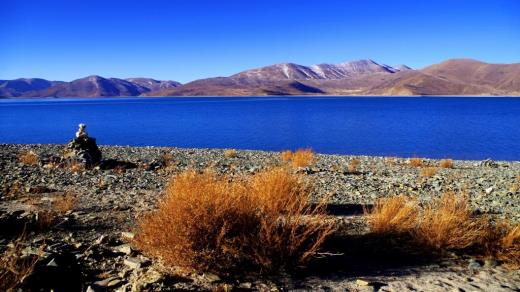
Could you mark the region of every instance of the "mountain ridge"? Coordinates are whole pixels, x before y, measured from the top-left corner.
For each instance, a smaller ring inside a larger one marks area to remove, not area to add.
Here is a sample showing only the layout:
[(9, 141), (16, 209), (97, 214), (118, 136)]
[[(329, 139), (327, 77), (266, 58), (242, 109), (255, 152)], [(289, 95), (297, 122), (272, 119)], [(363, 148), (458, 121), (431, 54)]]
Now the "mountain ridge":
[(506, 64), (493, 64), (471, 59), (451, 59), (417, 70), (404, 65), (389, 66), (370, 59), (365, 59), (333, 64), (324, 63), (308, 66), (291, 63), (280, 63), (243, 71), (226, 77), (216, 77), (195, 80), (184, 84), (174, 81), (162, 80), (140, 77), (122, 79), (118, 78), (105, 78), (97, 75), (93, 75), (67, 82), (46, 80), (37, 78), (23, 78), (12, 80), (0, 80), (0, 97), (94, 97), (117, 96), (226, 96), (285, 95), (505, 95), (520, 96), (520, 63)]

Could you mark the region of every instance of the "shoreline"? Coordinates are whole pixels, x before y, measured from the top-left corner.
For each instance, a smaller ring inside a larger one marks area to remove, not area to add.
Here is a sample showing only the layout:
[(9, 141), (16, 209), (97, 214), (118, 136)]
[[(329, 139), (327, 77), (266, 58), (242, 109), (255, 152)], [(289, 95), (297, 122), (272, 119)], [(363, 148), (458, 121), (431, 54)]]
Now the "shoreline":
[[(484, 159), (458, 159), (447, 156), (442, 158), (435, 158), (424, 156), (420, 156), (414, 155), (410, 156), (388, 155), (378, 155), (356, 154), (325, 153), (324, 153), (315, 152), (316, 155), (346, 157), (363, 157), (377, 159), (394, 158), (404, 160), (415, 158), (419, 158), (427, 160), (436, 161), (447, 159), (463, 163), (477, 163), (485, 161), (492, 161), (498, 163), (502, 163), (506, 164), (511, 163), (516, 164), (516, 163), (520, 164), (520, 160), (505, 160), (488, 158)], [(279, 153), (286, 150), (296, 150), (294, 149), (272, 150), (242, 149), (236, 148), (204, 148), (188, 147), (166, 146), (156, 146), (152, 145), (146, 146), (120, 145), (98, 144), (99, 147), (110, 148), (138, 148), (147, 149), (180, 150), (187, 150), (210, 151), (212, 150), (223, 151), (227, 149), (231, 149), (239, 151), (266, 153)], [(47, 146), (49, 147), (64, 146), (67, 144), (45, 143), (40, 143), (34, 144), (30, 143), (26, 144), (20, 143), (0, 143), (0, 147), (5, 146), (13, 146), (26, 147), (30, 146), (43, 147)]]
[(439, 95), (331, 95), (327, 94), (315, 95), (310, 94), (308, 95), (221, 95), (190, 95), (168, 96), (148, 96), (144, 95), (134, 96), (104, 96), (82, 97), (0, 97), (0, 100), (48, 100), (71, 99), (87, 99), (110, 98), (118, 99), (119, 98), (129, 98), (127, 99), (140, 98), (146, 99), (153, 98), (210, 98), (210, 97), (217, 98), (231, 98), (235, 97), (240, 98), (270, 98), (277, 97), (281, 98), (294, 97), (334, 97), (338, 98), (345, 97), (364, 97), (368, 98), (375, 97), (400, 97), (404, 98), (431, 97), (439, 97), (444, 98), (448, 97), (483, 98), (520, 98), (520, 94), (516, 95)]
[[(70, 272), (69, 266), (77, 267), (75, 278), (49, 280), (88, 287), (98, 291), (114, 290), (129, 291), (134, 287), (149, 291), (170, 291), (174, 289), (198, 291), (212, 291), (223, 282), (237, 288), (250, 287), (244, 291), (267, 291), (273, 288), (320, 291), (330, 287), (351, 291), (372, 287), (369, 283), (384, 283), (389, 291), (444, 290), (448, 287), (460, 287), (467, 291), (480, 287), (483, 291), (515, 291), (520, 288), (520, 272), (511, 271), (500, 265), (463, 255), (424, 263), (401, 263), (395, 258), (388, 260), (370, 258), (371, 248), (385, 249), (385, 246), (368, 247), (352, 255), (353, 260), (346, 255), (345, 270), (335, 270), (334, 259), (324, 262), (319, 260), (302, 275), (246, 278), (218, 278), (205, 273), (189, 273), (170, 277), (162, 265), (143, 255), (131, 245), (138, 219), (157, 207), (169, 178), (189, 168), (201, 170), (211, 167), (218, 174), (228, 174), (232, 176), (253, 175), (264, 168), (282, 164), (279, 152), (237, 150), (234, 157), (226, 157), (223, 149), (195, 149), (156, 147), (99, 146), (104, 159), (127, 166), (107, 169), (98, 168), (73, 170), (71, 166), (48, 167), (52, 157), (60, 155), (65, 145), (42, 145), (0, 144), (0, 228), (5, 231), (0, 238), (0, 251), (5, 250), (14, 236), (35, 222), (37, 214), (67, 194), (73, 194), (78, 204), (59, 218), (61, 223), (44, 231), (30, 230), (22, 244), (25, 250), (37, 252), (42, 241), (47, 246), (41, 260), (42, 269), (47, 269), (54, 262), (62, 273)], [(440, 168), (438, 160), (425, 159), (421, 167), (411, 166), (407, 158), (331, 155), (317, 154), (312, 165), (294, 170), (305, 175), (313, 185), (310, 201), (318, 201), (324, 197), (328, 198), (327, 211), (340, 231), (355, 235), (367, 233), (367, 227), (362, 210), (382, 197), (403, 194), (416, 198), (420, 202), (428, 202), (447, 192), (467, 193), (471, 210), (478, 214), (487, 214), (497, 219), (507, 218), (513, 222), (520, 222), (520, 162), (470, 161), (453, 160), (454, 168)], [(38, 163), (33, 165), (24, 164), (19, 161), (19, 154), (32, 151), (38, 156)], [(422, 170), (435, 168), (432, 174), (423, 175)], [(358, 160), (357, 168), (348, 169), (354, 159)], [(68, 257), (72, 262), (59, 261)]]

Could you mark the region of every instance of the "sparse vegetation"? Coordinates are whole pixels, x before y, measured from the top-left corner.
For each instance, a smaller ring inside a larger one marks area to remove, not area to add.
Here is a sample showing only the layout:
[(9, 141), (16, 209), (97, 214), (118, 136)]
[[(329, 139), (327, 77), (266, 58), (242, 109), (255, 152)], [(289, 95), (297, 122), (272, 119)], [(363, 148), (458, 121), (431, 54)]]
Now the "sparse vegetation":
[(442, 159), (441, 161), (440, 159), (439, 166), (442, 168), (453, 168), (454, 164), (452, 159)]
[(224, 157), (229, 158), (236, 158), (238, 153), (237, 152), (235, 149), (228, 149), (224, 150)]
[(348, 170), (351, 174), (352, 173), (356, 172), (358, 167), (360, 163), (360, 160), (355, 158), (354, 158), (349, 162), (348, 166)]
[(12, 291), (22, 284), (24, 280), (32, 273), (38, 260), (38, 256), (24, 256), (22, 252), (23, 248), (21, 243), (25, 237), (22, 235), (10, 245), (6, 251), (0, 256), (0, 291)]
[(280, 157), (283, 162), (287, 162), (291, 161), (291, 160), (293, 156), (293, 152), (289, 150), (285, 150), (287, 151), (283, 151), (280, 153)]
[(491, 256), (505, 263), (511, 268), (516, 269), (520, 268), (520, 224), (512, 225), (510, 222), (502, 221), (497, 223), (494, 228), (490, 230), (486, 239), (486, 250), (489, 256)]
[(294, 152), (294, 153), (288, 150), (286, 151), (281, 152), (280, 157), (282, 161), (290, 163), (291, 166), (296, 167), (306, 167), (313, 164), (315, 159), (315, 155), (312, 149), (299, 149)]
[(18, 156), (19, 161), (24, 165), (28, 165), (33, 166), (38, 165), (39, 159), (39, 157), (35, 152), (31, 151), (27, 151), (22, 153)]
[(444, 194), (441, 198), (423, 206), (422, 214), (417, 227), (414, 231), (414, 236), (418, 242), (433, 249), (440, 250), (458, 250), (480, 245), (488, 230), (489, 226), (489, 221), (487, 217), (481, 217), (473, 216), (468, 202), (468, 198), (466, 194), (462, 194), (458, 195), (453, 192), (449, 192)]
[(63, 194), (63, 195), (56, 198), (55, 199), (52, 204), (54, 210), (61, 214), (64, 214), (72, 210), (76, 207), (77, 203), (77, 197), (73, 194), (69, 192), (67, 192)]
[(437, 167), (425, 167), (420, 170), (420, 177), (430, 177), (436, 174), (438, 170)]
[(80, 162), (75, 160), (71, 160), (69, 164), (69, 169), (72, 173), (76, 173), (81, 172), (85, 170), (85, 166)]
[(391, 198), (378, 200), (371, 211), (365, 213), (369, 215), (369, 223), (372, 231), (380, 235), (389, 234), (407, 234), (412, 237), (415, 242), (436, 251), (459, 250), (481, 245), (490, 227), (488, 217), (474, 217), (470, 210), (466, 195), (457, 196), (454, 192), (445, 193), (442, 197), (422, 206), (417, 201), (401, 195)]
[(399, 195), (386, 198), (381, 198), (375, 202), (373, 208), (369, 210), (365, 208), (364, 213), (369, 216), (368, 221), (372, 232), (383, 235), (386, 234), (403, 234), (408, 233), (416, 227), (419, 209), (416, 201), (404, 195)]
[(209, 169), (200, 174), (193, 170), (188, 170), (174, 177), (167, 187), (166, 196), (160, 203), (158, 209), (140, 220), (135, 244), (147, 254), (160, 258), (167, 264), (188, 267), (200, 270), (233, 271), (245, 269), (265, 272), (304, 263), (314, 255), (326, 238), (332, 231), (332, 224), (325, 220), (324, 203), (312, 208), (308, 197), (310, 188), (303, 176), (295, 174), (288, 168), (281, 167), (263, 171), (253, 176), (232, 180), (227, 176), (219, 177)]
[(415, 158), (410, 158), (409, 163), (410, 166), (415, 167), (419, 167), (423, 166), (423, 159), (421, 158), (413, 157)]

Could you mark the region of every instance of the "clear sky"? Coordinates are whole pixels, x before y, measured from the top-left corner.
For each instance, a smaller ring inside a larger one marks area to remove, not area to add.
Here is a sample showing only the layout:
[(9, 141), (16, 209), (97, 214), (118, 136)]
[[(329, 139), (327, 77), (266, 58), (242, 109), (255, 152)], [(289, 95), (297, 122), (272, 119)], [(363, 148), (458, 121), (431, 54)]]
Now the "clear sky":
[(338, 63), (351, 60), (367, 58), (390, 65), (403, 63), (418, 68), (450, 58), (465, 57), (496, 63), (520, 62), (520, 1), (516, 0), (373, 1), (321, 0), (222, 0), (148, 1), (71, 0), (53, 1), (1, 0), (2, 17), (0, 21), (0, 79), (12, 79), (22, 77), (40, 77), (48, 79), (68, 81), (94, 74), (103, 76), (124, 78), (141, 76), (185, 82), (200, 78), (229, 75), (247, 69), (282, 62), (292, 62), (305, 65), (320, 63)]

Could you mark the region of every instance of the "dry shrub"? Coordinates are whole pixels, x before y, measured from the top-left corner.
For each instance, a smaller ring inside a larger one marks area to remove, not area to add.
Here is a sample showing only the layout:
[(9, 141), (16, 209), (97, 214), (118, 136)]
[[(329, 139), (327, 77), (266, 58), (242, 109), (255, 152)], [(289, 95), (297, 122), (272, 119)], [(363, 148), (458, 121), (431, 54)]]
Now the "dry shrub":
[(420, 172), (420, 177), (430, 177), (436, 174), (438, 169), (435, 167), (424, 167), (426, 168), (422, 168)]
[(315, 155), (312, 149), (298, 149), (294, 154), (292, 158), (292, 163), (293, 167), (306, 167), (314, 163), (315, 157)]
[(315, 155), (311, 148), (307, 149), (299, 149), (294, 152), (294, 153), (288, 150), (286, 151), (281, 152), (280, 156), (281, 160), (285, 162), (289, 162), (291, 166), (296, 167), (305, 167), (309, 166), (313, 164), (315, 159)]
[(520, 224), (512, 225), (511, 223), (504, 221), (500, 221), (493, 228), (489, 230), (485, 245), (485, 250), (487, 255), (495, 258), (505, 263), (509, 267), (515, 269), (520, 268)]
[(393, 166), (397, 164), (397, 158), (395, 157), (389, 157), (385, 158), (387, 164), (391, 166)]
[(487, 217), (477, 217), (473, 216), (468, 202), (468, 196), (465, 194), (457, 195), (453, 192), (447, 192), (439, 199), (435, 200), (423, 208), (421, 219), (414, 233), (416, 240), (422, 244), (431, 248), (439, 250), (449, 250), (464, 249), (481, 244), (489, 229), (489, 221)]
[(289, 169), (281, 167), (262, 171), (256, 175), (232, 181), (228, 176), (218, 177), (214, 172), (207, 170), (200, 174), (193, 170), (188, 170), (174, 177), (167, 186), (165, 198), (160, 202), (157, 210), (143, 217), (139, 222), (135, 244), (147, 254), (162, 259), (166, 264), (203, 270), (227, 272), (249, 270), (265, 272), (304, 263), (313, 256), (333, 229), (330, 221), (325, 220), (324, 201), (316, 207), (311, 207), (308, 197), (310, 188), (302, 176), (292, 173)]
[(348, 171), (351, 172), (356, 172), (357, 170), (358, 165), (359, 167), (360, 161), (360, 160), (355, 158), (351, 160), (348, 165)]
[(55, 210), (59, 213), (61, 214), (65, 214), (66, 212), (71, 211), (76, 207), (78, 201), (76, 196), (70, 192), (66, 192), (63, 196), (58, 197), (53, 201), (52, 205), (54, 209)]
[(517, 193), (520, 188), (520, 184), (518, 182), (514, 182), (511, 186), (509, 190), (510, 193), (515, 194)]
[(48, 229), (53, 226), (56, 221), (56, 214), (53, 212), (49, 210), (42, 210), (36, 213), (36, 220), (35, 225), (38, 230), (44, 230)]
[(120, 175), (125, 173), (126, 171), (126, 167), (124, 165), (118, 164), (118, 165), (114, 167), (113, 172), (116, 174)]
[(69, 169), (72, 173), (76, 173), (81, 172), (85, 170), (85, 168), (84, 164), (78, 161), (74, 160), (72, 160), (69, 164)]
[(163, 161), (165, 169), (173, 165), (174, 161), (175, 161), (174, 156), (172, 153), (166, 152), (162, 154), (161, 159)]
[(402, 195), (379, 199), (375, 202), (373, 207), (371, 210), (365, 209), (364, 213), (369, 216), (368, 221), (372, 232), (383, 235), (386, 234), (401, 234), (408, 233), (416, 227), (419, 210), (417, 201)]
[(35, 152), (31, 151), (27, 151), (22, 153), (18, 156), (19, 161), (23, 164), (25, 165), (29, 165), (33, 166), (38, 165), (39, 159), (39, 157)]
[(423, 166), (423, 159), (421, 158), (414, 157), (409, 160), (409, 165), (413, 167), (419, 167)]
[(469, 207), (468, 200), (466, 195), (457, 196), (454, 192), (447, 192), (440, 198), (422, 206), (415, 200), (402, 195), (395, 197), (377, 200), (372, 211), (366, 213), (369, 217), (369, 223), (372, 231), (380, 235), (389, 234), (408, 234), (419, 244), (433, 250), (461, 250), (481, 244), (489, 229), (489, 220), (485, 217), (478, 218), (473, 216)]
[(10, 245), (8, 249), (0, 256), (0, 291), (14, 291), (33, 271), (39, 256), (24, 256), (22, 251), (23, 247), (21, 243), (24, 239), (24, 235), (22, 235)]
[(280, 157), (283, 162), (287, 162), (291, 161), (293, 156), (293, 152), (289, 150), (285, 150), (287, 151), (283, 151), (280, 153)]
[(227, 158), (233, 158), (237, 157), (237, 151), (234, 149), (228, 149), (224, 150), (224, 156)]
[(453, 160), (451, 159), (442, 159), (441, 161), (440, 159), (439, 166), (442, 168), (453, 168)]

